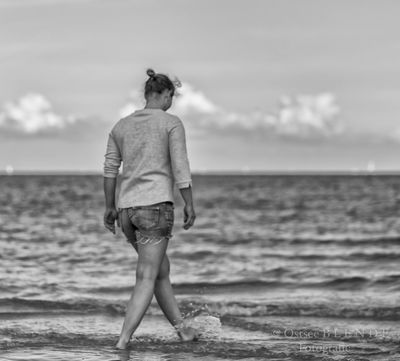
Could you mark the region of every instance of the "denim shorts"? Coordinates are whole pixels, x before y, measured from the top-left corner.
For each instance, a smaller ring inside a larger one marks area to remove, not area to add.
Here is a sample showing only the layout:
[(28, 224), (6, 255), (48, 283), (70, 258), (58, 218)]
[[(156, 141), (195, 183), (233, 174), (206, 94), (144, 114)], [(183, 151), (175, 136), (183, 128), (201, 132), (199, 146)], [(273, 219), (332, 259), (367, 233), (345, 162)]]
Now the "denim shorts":
[(174, 223), (174, 204), (168, 201), (155, 204), (143, 206), (138, 206), (127, 208), (123, 208), (119, 209), (119, 217), (121, 229), (127, 238), (127, 241), (134, 245), (139, 244), (156, 244), (172, 237), (172, 230)]

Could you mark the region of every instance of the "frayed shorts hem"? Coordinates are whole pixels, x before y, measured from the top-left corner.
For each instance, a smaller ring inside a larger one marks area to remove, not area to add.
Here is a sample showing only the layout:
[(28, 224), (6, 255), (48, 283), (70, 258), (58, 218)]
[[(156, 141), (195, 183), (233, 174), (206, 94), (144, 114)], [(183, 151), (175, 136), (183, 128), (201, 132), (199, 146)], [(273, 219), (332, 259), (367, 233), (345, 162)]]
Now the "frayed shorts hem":
[(143, 244), (141, 245), (150, 244), (157, 244), (165, 240), (168, 240), (172, 238), (172, 234), (171, 236), (149, 236), (143, 235), (140, 231), (136, 230), (135, 232), (136, 236), (136, 240), (127, 240), (129, 243), (134, 244)]

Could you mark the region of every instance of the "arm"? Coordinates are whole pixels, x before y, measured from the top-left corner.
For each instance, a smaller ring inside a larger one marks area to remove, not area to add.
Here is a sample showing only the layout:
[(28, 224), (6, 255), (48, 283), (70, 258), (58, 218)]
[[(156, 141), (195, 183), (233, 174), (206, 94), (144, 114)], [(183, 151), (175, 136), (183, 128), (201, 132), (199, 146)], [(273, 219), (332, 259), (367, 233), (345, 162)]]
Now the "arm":
[(189, 163), (187, 154), (185, 132), (182, 122), (178, 119), (172, 128), (169, 133), (169, 146), (171, 161), (171, 165), (175, 183), (179, 189), (182, 197), (185, 203), (184, 210), (184, 223), (183, 228), (188, 229), (193, 225), (196, 217), (194, 209), (192, 193), (192, 183)]
[(115, 204), (116, 182), (119, 171), (119, 169), (122, 159), (120, 151), (116, 143), (112, 133), (110, 133), (107, 145), (107, 150), (105, 155), (104, 170), (104, 187), (105, 203), (106, 209), (104, 215), (104, 224), (106, 228), (115, 234), (115, 221), (116, 219), (118, 224), (118, 213)]
[(183, 228), (186, 230), (190, 228), (194, 223), (196, 216), (194, 209), (192, 197), (192, 190), (191, 186), (188, 187), (179, 189), (182, 197), (183, 198), (185, 203), (184, 210), (184, 223)]
[(104, 215), (104, 224), (106, 228), (115, 234), (115, 219), (119, 227), (118, 214), (115, 205), (116, 178), (104, 177), (104, 189), (106, 208)]
[(184, 188), (180, 188), (179, 190), (183, 199), (184, 199), (185, 204), (193, 205), (192, 193), (192, 189), (190, 185), (189, 187)]
[(115, 205), (116, 182), (117, 178), (104, 177), (104, 189), (105, 201), (105, 205), (107, 209), (112, 209), (116, 208)]

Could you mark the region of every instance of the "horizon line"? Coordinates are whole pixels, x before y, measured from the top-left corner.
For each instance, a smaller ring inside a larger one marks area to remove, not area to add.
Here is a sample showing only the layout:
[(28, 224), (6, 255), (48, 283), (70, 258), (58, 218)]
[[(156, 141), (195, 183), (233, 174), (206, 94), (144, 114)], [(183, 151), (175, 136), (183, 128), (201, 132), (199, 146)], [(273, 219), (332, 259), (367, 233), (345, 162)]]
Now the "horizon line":
[[(190, 173), (195, 176), (198, 175), (244, 175), (248, 176), (255, 175), (400, 175), (400, 170), (347, 170), (289, 170), (236, 170), (195, 170)], [(95, 175), (102, 176), (102, 171), (86, 170), (14, 170), (10, 173), (5, 170), (0, 171), (0, 176), (46, 175), (50, 176), (69, 175)]]

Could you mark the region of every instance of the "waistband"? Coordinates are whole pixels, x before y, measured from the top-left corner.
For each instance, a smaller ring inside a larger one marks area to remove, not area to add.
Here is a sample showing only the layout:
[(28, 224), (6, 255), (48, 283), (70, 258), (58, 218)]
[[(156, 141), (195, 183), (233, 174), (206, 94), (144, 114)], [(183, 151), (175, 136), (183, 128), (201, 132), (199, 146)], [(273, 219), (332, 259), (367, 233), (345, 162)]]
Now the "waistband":
[(123, 211), (125, 209), (165, 209), (168, 207), (172, 207), (174, 210), (174, 203), (170, 201), (164, 201), (166, 202), (161, 202), (149, 205), (133, 206), (134, 207), (123, 208), (119, 208), (119, 211)]

